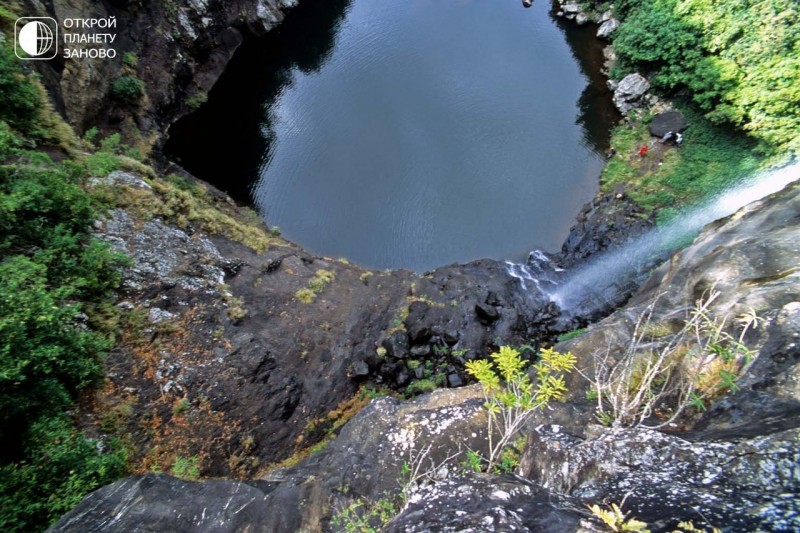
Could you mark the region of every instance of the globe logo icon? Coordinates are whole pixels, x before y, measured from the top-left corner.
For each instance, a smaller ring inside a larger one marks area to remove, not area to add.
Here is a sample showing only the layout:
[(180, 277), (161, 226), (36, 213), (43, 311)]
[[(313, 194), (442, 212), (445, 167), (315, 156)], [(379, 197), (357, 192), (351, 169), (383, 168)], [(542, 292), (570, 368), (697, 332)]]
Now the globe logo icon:
[[(52, 18), (22, 18), (17, 21), (17, 28), (16, 43), (19, 49), (25, 52), (25, 56), (20, 55), (17, 50), (17, 56), (23, 59), (48, 59), (55, 57), (57, 49), (56, 41), (57, 37), (57, 26)], [(52, 26), (44, 21), (52, 21)]]

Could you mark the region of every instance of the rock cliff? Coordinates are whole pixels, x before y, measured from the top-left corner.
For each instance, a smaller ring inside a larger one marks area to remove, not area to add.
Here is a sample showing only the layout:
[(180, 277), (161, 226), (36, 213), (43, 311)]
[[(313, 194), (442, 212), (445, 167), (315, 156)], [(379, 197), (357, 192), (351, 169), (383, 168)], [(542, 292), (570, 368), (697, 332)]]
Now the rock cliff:
[[(608, 428), (593, 423), (595, 402), (584, 399), (590, 383), (577, 373), (570, 384), (571, 400), (536, 414), (525, 431), (528, 440), (515, 476), (468, 473), (461, 463), (465, 450), (485, 450), (485, 415), (478, 386), (436, 392), (408, 403), (386, 398), (376, 399), (343, 428), (337, 439), (322, 451), (290, 469), (274, 471), (255, 481), (189, 483), (168, 477), (149, 475), (126, 479), (93, 493), (56, 525), (52, 531), (109, 531), (115, 528), (145, 524), (160, 528), (174, 526), (174, 530), (257, 531), (331, 530), (330, 518), (357, 498), (375, 499), (400, 491), (404, 462), (424, 461), (428, 474), (407, 487), (401, 510), (386, 527), (390, 531), (590, 531), (603, 529), (586, 505), (614, 502), (656, 531), (670, 531), (683, 519), (701, 527), (716, 526), (732, 531), (766, 530), (787, 531), (800, 528), (798, 409), (800, 404), (798, 340), (800, 299), (797, 244), (800, 240), (800, 187), (794, 185), (707, 227), (694, 243), (657, 269), (630, 303), (577, 338), (556, 347), (573, 352), (588, 377), (599, 353), (625, 353), (635, 334), (637, 320), (645, 311), (664, 323), (685, 321), (690, 307), (713, 286), (721, 293), (707, 310), (714, 316), (755, 311), (763, 322), (744, 339), (756, 355), (745, 368), (736, 390), (719, 397), (707, 411), (658, 431), (644, 427)], [(162, 505), (164, 500), (185, 501), (180, 507)], [(646, 353), (652, 346), (643, 345), (635, 349)], [(668, 329), (658, 335), (668, 337), (675, 332)]]
[[(60, 109), (79, 134), (92, 125), (120, 128), (129, 133), (142, 131), (152, 139), (164, 133), (171, 122), (189, 109), (186, 102), (192, 97), (201, 98), (210, 90), (235, 50), (246, 36), (263, 34), (273, 28), (283, 19), (285, 11), (296, 4), (298, 0), (192, 0), (177, 2), (110, 0), (98, 2), (56, 0), (45, 4), (26, 0), (24, 12), (30, 16), (50, 16), (62, 23), (67, 19), (116, 19), (116, 28), (107, 31), (117, 34), (111, 47), (117, 52), (113, 59), (100, 58), (60, 59), (37, 64)], [(145, 96), (135, 105), (119, 101), (111, 93), (113, 83), (125, 72), (124, 53), (136, 55), (136, 64), (126, 66), (131, 73), (145, 83)]]

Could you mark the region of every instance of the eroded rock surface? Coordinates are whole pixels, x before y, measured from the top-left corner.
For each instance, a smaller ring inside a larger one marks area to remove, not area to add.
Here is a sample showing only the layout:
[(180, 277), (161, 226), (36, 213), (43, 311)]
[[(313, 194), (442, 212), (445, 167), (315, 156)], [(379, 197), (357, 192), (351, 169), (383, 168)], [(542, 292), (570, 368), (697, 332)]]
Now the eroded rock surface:
[(614, 104), (622, 114), (626, 114), (631, 110), (643, 104), (643, 97), (650, 87), (649, 82), (641, 75), (637, 73), (633, 73), (626, 76), (618, 82), (609, 82), (610, 88), (614, 91), (613, 100)]

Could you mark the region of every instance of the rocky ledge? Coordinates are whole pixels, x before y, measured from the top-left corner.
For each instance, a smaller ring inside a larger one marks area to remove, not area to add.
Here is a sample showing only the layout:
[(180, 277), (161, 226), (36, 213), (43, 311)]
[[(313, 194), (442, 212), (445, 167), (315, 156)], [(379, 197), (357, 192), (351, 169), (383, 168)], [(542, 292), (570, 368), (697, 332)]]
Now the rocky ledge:
[[(356, 501), (376, 501), (403, 492), (402, 506), (385, 528), (389, 531), (602, 531), (602, 524), (587, 505), (615, 503), (655, 531), (671, 531), (681, 521), (733, 531), (767, 530), (787, 531), (800, 529), (800, 440), (798, 436), (800, 401), (800, 284), (797, 245), (800, 240), (800, 187), (795, 185), (708, 226), (694, 243), (657, 269), (629, 304), (573, 340), (555, 346), (576, 355), (581, 373), (571, 374), (569, 401), (536, 413), (524, 431), (528, 441), (514, 475), (474, 474), (463, 465), (465, 451), (486, 451), (486, 418), (480, 386), (438, 391), (410, 402), (378, 397), (362, 410), (324, 450), (287, 469), (277, 469), (247, 483), (220, 480), (192, 483), (161, 475), (135, 476), (96, 491), (53, 527), (53, 531), (105, 531), (140, 528), (202, 531), (335, 531), (330, 519)], [(719, 293), (706, 310), (715, 317), (756, 312), (760, 324), (743, 339), (754, 355), (744, 368), (735, 388), (715, 400), (711, 407), (656, 430), (644, 426), (660, 425), (659, 414), (633, 427), (606, 427), (594, 423), (596, 402), (585, 398), (600, 355), (619, 358), (632, 350), (644, 353), (675, 334), (675, 325), (687, 320), (691, 307), (713, 288)], [(470, 267), (451, 267), (417, 279), (405, 272), (374, 279), (390, 290), (414, 279), (429, 290), (448, 280), (465, 279)], [(252, 310), (254, 318), (284, 325), (287, 336), (301, 334), (287, 323), (301, 318), (296, 313), (284, 322), (268, 308), (293, 309), (275, 285)], [(231, 281), (246, 286), (276, 257), (269, 255), (260, 260), (240, 250), (243, 264)], [(277, 276), (320, 265), (302, 267), (302, 255), (288, 247)], [(654, 329), (647, 343), (633, 343), (645, 314)], [(337, 325), (358, 328), (359, 320), (376, 321), (351, 309)], [(369, 326), (361, 325), (360, 338), (369, 338), (369, 349), (380, 344)], [(478, 332), (486, 328), (471, 302), (467, 308)], [(423, 467), (405, 485), (406, 463)], [(255, 337), (260, 323), (242, 321), (242, 327)], [(331, 305), (344, 296), (333, 291), (319, 306)], [(348, 276), (349, 265), (336, 266), (336, 276)], [(500, 315), (511, 309), (510, 294), (502, 291), (497, 298), (510, 298)], [(386, 305), (364, 286), (373, 305)], [(341, 368), (345, 360), (338, 355), (327, 360)], [(215, 382), (224, 382), (224, 368), (218, 367)], [(404, 289), (395, 288), (397, 298), (408, 298)], [(310, 388), (302, 387), (303, 394), (319, 394)], [(309, 276), (299, 275), (294, 287)], [(236, 402), (232, 390), (224, 397)], [(346, 291), (352, 302), (356, 291)]]

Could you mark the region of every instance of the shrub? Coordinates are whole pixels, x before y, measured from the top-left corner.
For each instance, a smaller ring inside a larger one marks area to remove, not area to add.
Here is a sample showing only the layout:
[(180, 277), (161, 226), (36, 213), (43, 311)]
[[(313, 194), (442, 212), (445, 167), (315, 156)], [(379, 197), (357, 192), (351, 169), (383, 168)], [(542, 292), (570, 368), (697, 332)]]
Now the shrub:
[(145, 93), (145, 86), (143, 81), (135, 76), (129, 75), (125, 75), (117, 79), (112, 86), (112, 95), (119, 100), (127, 104), (136, 104)]
[(800, 150), (800, 105), (800, 59), (797, 54), (800, 32), (800, 8), (795, 0), (776, 0), (769, 2), (690, 0), (666, 0), (642, 1), (627, 0), (617, 9), (626, 17), (614, 37), (614, 47), (620, 59), (615, 77), (634, 69), (649, 71), (655, 87), (674, 93), (688, 88), (693, 103), (713, 122), (737, 127), (748, 132), (771, 148), (781, 150)]
[(44, 417), (33, 423), (24, 436), (22, 459), (14, 463), (7, 463), (0, 466), (0, 498), (4, 503), (0, 508), (0, 528), (4, 531), (42, 531), (59, 517), (79, 503), (85, 494), (113, 481), (126, 473), (127, 453), (115, 440), (102, 446), (106, 450), (101, 453), (97, 442), (87, 438), (73, 427), (67, 416), (52, 417)]
[(34, 126), (42, 103), (40, 95), (35, 86), (28, 77), (20, 72), (18, 66), (19, 61), (6, 43), (0, 43), (0, 103), (0, 119), (6, 122), (13, 128), (24, 134), (30, 133)]
[(199, 92), (186, 100), (187, 106), (191, 109), (197, 109), (208, 100), (208, 95), (204, 92)]
[(171, 471), (172, 475), (179, 478), (187, 480), (198, 480), (200, 473), (200, 458), (196, 455), (188, 457), (179, 456), (174, 460)]
[(742, 341), (749, 329), (758, 327), (762, 320), (753, 312), (738, 318), (741, 330), (737, 337), (726, 331), (730, 317), (715, 318), (711, 312), (711, 305), (720, 294), (713, 289), (695, 303), (681, 329), (673, 335), (662, 336), (663, 331), (654, 331), (651, 327), (655, 302), (646, 308), (637, 320), (630, 342), (622, 354), (612, 357), (611, 353), (596, 354), (594, 358), (594, 376), (591, 380), (594, 391), (591, 395), (597, 402), (598, 419), (605, 425), (623, 426), (648, 424), (658, 409), (661, 416), (659, 422), (649, 427), (660, 428), (674, 422), (688, 409), (705, 410), (707, 403), (726, 391), (735, 392), (738, 388), (736, 379), (743, 367), (750, 363), (753, 354)]
[(534, 410), (547, 406), (551, 400), (563, 400), (567, 391), (563, 375), (573, 370), (576, 360), (571, 353), (563, 354), (549, 349), (541, 350), (540, 359), (534, 366), (536, 373), (536, 387), (531, 381), (525, 369), (526, 363), (521, 357), (519, 351), (507, 346), (502, 346), (499, 351), (491, 354), (492, 362), (485, 360), (473, 360), (466, 363), (467, 372), (481, 383), (486, 401), (485, 406), (487, 410), (487, 436), (489, 443), (489, 451), (487, 471), (492, 472), (503, 451)]
[(128, 51), (124, 53), (122, 57), (122, 61), (125, 66), (133, 68), (137, 67), (138, 61), (138, 57), (136, 53)]

